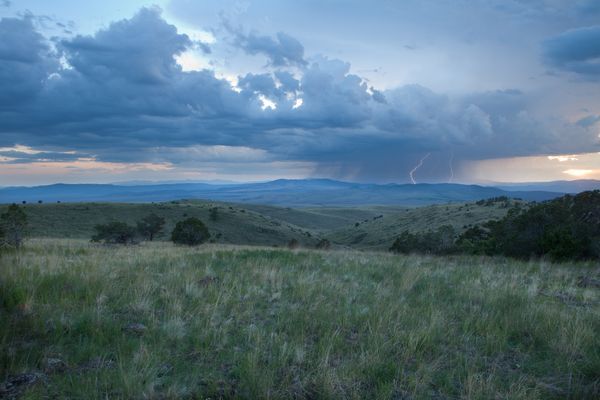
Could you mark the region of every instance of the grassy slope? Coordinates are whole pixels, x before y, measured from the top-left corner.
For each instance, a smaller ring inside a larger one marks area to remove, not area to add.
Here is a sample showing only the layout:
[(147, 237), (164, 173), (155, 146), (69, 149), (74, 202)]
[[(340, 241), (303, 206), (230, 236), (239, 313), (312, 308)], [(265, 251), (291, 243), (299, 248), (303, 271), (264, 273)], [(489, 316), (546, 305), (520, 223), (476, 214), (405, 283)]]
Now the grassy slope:
[[(167, 221), (163, 234), (158, 238), (166, 240), (176, 222), (187, 217), (198, 217), (207, 224), (214, 240), (221, 243), (257, 245), (283, 245), (293, 238), (309, 248), (321, 237), (328, 237), (333, 243), (353, 248), (378, 250), (387, 249), (402, 230), (421, 231), (451, 223), (459, 232), (466, 225), (478, 223), (503, 216), (507, 210), (498, 203), (493, 206), (478, 206), (472, 203), (429, 206), (416, 208), (394, 207), (330, 208), (303, 208), (297, 209), (258, 205), (244, 205), (204, 201), (178, 201), (162, 203), (87, 203), (29, 204), (24, 206), (29, 222), (29, 234), (34, 237), (77, 238), (91, 238), (94, 225), (114, 220), (123, 221), (132, 224), (152, 212), (164, 217)], [(209, 217), (209, 208), (219, 207), (219, 220), (211, 221)], [(2, 213), (5, 207), (0, 207)]]
[(329, 232), (326, 236), (334, 243), (350, 246), (354, 248), (380, 250), (389, 248), (397, 236), (405, 230), (413, 232), (419, 232), (437, 228), (443, 225), (451, 225), (459, 232), (463, 231), (466, 226), (477, 224), (493, 219), (499, 219), (506, 215), (508, 208), (502, 208), (501, 203), (495, 203), (491, 206), (481, 206), (474, 203), (461, 204), (438, 205), (415, 208), (407, 208), (403, 211), (386, 215), (382, 218), (363, 221), (358, 226), (352, 225)]
[[(25, 398), (207, 398), (465, 398), (556, 399), (596, 397), (600, 389), (599, 289), (577, 287), (579, 275), (599, 277), (600, 269), (592, 264), (559, 265), (469, 257), (436, 258), (348, 252), (291, 251), (210, 246), (198, 248), (178, 248), (162, 243), (116, 248), (93, 246), (84, 241), (42, 240), (29, 242), (24, 251), (4, 254), (1, 260), (0, 382), (14, 374), (43, 370), (51, 358), (66, 363), (62, 371), (47, 371), (45, 383), (26, 387)], [(130, 323), (143, 323), (147, 329), (141, 336), (122, 329)]]
[[(236, 205), (214, 202), (192, 201), (179, 201), (163, 203), (144, 203), (140, 204), (130, 203), (73, 203), (51, 204), (25, 204), (24, 209), (28, 216), (28, 232), (33, 237), (78, 238), (90, 238), (94, 232), (93, 226), (115, 220), (126, 222), (133, 225), (139, 220), (150, 213), (155, 213), (166, 218), (165, 230), (158, 238), (167, 240), (176, 222), (189, 217), (199, 217), (208, 227), (213, 239), (221, 243), (260, 245), (285, 245), (293, 237), (306, 246), (314, 244), (317, 239), (310, 230), (268, 217)], [(209, 209), (218, 206), (218, 221), (209, 220)]]
[(370, 219), (376, 216), (390, 214), (406, 208), (404, 207), (371, 206), (357, 207), (327, 207), (305, 208), (288, 208), (258, 205), (246, 205), (245, 203), (244, 207), (270, 217), (309, 229), (322, 232), (335, 229), (339, 229), (365, 219)]

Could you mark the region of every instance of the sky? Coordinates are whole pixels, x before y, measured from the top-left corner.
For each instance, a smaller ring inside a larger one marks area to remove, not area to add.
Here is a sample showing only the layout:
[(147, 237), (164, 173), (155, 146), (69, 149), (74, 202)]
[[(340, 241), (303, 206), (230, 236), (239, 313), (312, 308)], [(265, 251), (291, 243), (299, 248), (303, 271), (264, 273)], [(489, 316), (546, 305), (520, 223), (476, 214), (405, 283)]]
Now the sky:
[(126, 0), (81, 1), (69, 0), (0, 0), (0, 186), (87, 182), (166, 181), (257, 181), (281, 178), (330, 178), (350, 181), (386, 183), (437, 182), (478, 183), (600, 179), (600, 0), (295, 0), (218, 0)]

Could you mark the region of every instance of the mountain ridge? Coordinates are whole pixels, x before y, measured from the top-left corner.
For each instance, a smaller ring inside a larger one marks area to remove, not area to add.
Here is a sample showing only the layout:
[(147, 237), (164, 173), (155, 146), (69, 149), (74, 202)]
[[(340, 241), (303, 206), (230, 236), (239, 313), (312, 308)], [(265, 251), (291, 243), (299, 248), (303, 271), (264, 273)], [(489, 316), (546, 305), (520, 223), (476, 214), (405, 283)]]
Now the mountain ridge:
[(539, 190), (521, 191), (513, 191), (487, 186), (449, 183), (387, 184), (347, 182), (330, 179), (279, 179), (271, 181), (254, 183), (224, 184), (194, 183), (177, 183), (141, 185), (89, 184), (69, 184), (61, 183), (30, 187), (6, 187), (0, 189), (0, 203), (43, 202), (160, 202), (184, 199), (200, 199), (297, 207), (314, 206), (400, 205), (413, 206), (470, 201), (487, 198), (504, 196), (531, 201), (544, 201), (561, 196), (565, 193)]

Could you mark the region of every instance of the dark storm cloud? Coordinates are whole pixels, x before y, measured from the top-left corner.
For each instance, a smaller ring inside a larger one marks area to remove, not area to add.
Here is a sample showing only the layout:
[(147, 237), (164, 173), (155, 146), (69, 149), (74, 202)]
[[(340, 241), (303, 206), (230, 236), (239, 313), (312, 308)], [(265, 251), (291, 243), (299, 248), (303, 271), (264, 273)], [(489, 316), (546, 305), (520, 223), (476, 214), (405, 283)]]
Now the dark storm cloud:
[(305, 66), (307, 63), (304, 58), (304, 47), (297, 39), (283, 32), (278, 32), (274, 38), (269, 36), (259, 35), (253, 32), (245, 34), (239, 30), (235, 31), (231, 30), (235, 34), (234, 43), (242, 49), (248, 54), (253, 55), (261, 54), (266, 56), (269, 60), (269, 64), (274, 67), (295, 66)]
[(31, 18), (26, 18), (21, 19), (7, 18), (0, 20), (0, 64), (0, 80), (1, 84), (0, 97), (0, 109), (11, 109), (35, 97), (42, 89), (44, 84), (47, 80), (50, 72), (57, 67), (57, 61), (48, 54), (49, 48), (43, 36), (35, 31)]
[(556, 68), (590, 77), (600, 77), (600, 62), (598, 61), (600, 57), (600, 25), (596, 25), (567, 31), (559, 35), (546, 40), (543, 44), (543, 52), (544, 60), (551, 66)]
[[(209, 147), (218, 145), (218, 157), (314, 162), (330, 174), (350, 174), (360, 178), (381, 177), (408, 169), (426, 152), (436, 152), (438, 159), (432, 156), (429, 166), (438, 166), (440, 176), (446, 173), (449, 152), (463, 159), (569, 152), (588, 151), (598, 144), (590, 126), (573, 124), (560, 120), (541, 120), (530, 113), (528, 96), (517, 90), (511, 90), (450, 97), (418, 85), (409, 85), (380, 92), (351, 71), (350, 63), (321, 56), (305, 59), (302, 45), (286, 35), (278, 35), (276, 39), (247, 34), (241, 43), (270, 58), (273, 68), (264, 73), (249, 73), (239, 77), (236, 89), (209, 70), (185, 72), (177, 63), (174, 57), (195, 46), (190, 38), (165, 21), (156, 9), (144, 9), (132, 18), (116, 22), (92, 36), (78, 36), (58, 42), (53, 52), (28, 18), (4, 19), (0, 22), (0, 85), (4, 90), (0, 94), (0, 148), (20, 144), (35, 148), (75, 150), (77, 155), (90, 154), (100, 160), (130, 162), (151, 161), (189, 164), (215, 155)], [(17, 160), (68, 159), (71, 155), (49, 150), (35, 155), (0, 154)], [(294, 73), (276, 67), (298, 66)], [(266, 106), (265, 99), (275, 103), (275, 109)]]

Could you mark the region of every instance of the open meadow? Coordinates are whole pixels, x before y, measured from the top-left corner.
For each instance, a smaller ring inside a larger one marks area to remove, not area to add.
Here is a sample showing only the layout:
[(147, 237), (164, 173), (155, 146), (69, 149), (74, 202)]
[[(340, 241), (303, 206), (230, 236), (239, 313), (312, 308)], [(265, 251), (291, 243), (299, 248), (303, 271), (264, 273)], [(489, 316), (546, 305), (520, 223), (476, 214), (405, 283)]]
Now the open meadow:
[(457, 256), (437, 257), (342, 251), (292, 250), (212, 244), (196, 247), (178, 247), (166, 242), (146, 242), (136, 246), (105, 246), (74, 239), (30, 239), (21, 250), (6, 249), (0, 256), (0, 397), (30, 399), (53, 398), (103, 399), (125, 398), (416, 399), (445, 398), (495, 399), (593, 399), (600, 395), (600, 266), (591, 262), (555, 264), (544, 261), (521, 262), (504, 258)]

